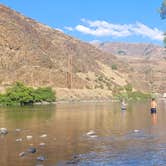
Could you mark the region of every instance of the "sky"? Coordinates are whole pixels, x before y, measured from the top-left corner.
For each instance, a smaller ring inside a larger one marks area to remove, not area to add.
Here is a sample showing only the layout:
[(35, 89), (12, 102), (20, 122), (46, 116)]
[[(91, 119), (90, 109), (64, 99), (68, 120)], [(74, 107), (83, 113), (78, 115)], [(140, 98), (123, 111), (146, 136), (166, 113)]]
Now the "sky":
[(158, 10), (161, 6), (162, 0), (39, 0), (0, 0), (0, 3), (9, 7), (21, 13), (26, 16), (34, 19), (51, 27), (62, 31), (67, 34), (84, 41), (89, 42), (130, 42), (153, 43), (163, 45), (163, 34), (166, 29), (166, 20), (161, 20)]

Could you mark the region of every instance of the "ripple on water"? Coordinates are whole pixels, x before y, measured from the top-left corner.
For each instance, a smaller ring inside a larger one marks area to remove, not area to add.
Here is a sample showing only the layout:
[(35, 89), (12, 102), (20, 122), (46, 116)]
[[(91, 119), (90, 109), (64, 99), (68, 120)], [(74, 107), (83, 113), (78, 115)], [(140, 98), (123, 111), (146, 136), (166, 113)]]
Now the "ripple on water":
[(86, 154), (82, 154), (78, 155), (79, 157), (79, 164), (77, 164), (81, 166), (88, 165), (92, 166), (105, 165), (128, 166), (135, 166), (142, 165), (146, 166), (153, 165), (162, 165), (166, 164), (166, 144), (164, 143), (160, 144), (156, 144), (156, 141), (158, 141), (159, 137), (158, 135), (146, 133), (148, 132), (144, 130), (140, 130), (137, 132), (132, 131), (120, 136), (108, 136), (98, 137), (98, 139), (92, 141), (95, 141), (96, 146), (93, 151), (90, 152)]

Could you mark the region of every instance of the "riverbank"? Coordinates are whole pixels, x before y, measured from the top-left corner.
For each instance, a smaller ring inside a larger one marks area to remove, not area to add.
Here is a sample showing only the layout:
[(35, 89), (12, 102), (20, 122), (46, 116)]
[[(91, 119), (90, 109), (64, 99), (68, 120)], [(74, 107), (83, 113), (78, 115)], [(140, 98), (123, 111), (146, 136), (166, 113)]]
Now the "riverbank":
[[(112, 91), (108, 90), (98, 89), (76, 89), (58, 88), (53, 88), (53, 90), (56, 94), (56, 101), (54, 102), (45, 102), (47, 101), (37, 102), (33, 104), (36, 105), (40, 105), (55, 104), (72, 103), (101, 103), (115, 102), (119, 102), (120, 100), (120, 96), (119, 98), (112, 95)], [(135, 99), (133, 96), (133, 100)], [(130, 100), (132, 100), (131, 97)], [(143, 97), (142, 99), (144, 99)]]
[(100, 99), (96, 100), (61, 100), (54, 102), (43, 102), (45, 103), (41, 102), (35, 103), (32, 105), (42, 105), (57, 104), (63, 104), (78, 103), (104, 103), (115, 102), (119, 102), (119, 100), (111, 100), (113, 99), (107, 100), (101, 100), (103, 99), (99, 100)]
[(100, 89), (73, 89), (61, 88), (57, 88), (53, 90), (57, 91), (56, 92), (56, 101), (70, 101), (68, 102), (77, 101), (86, 101), (84, 102), (93, 101), (93, 102), (100, 101), (118, 101), (123, 99), (128, 100), (145, 100), (151, 98), (151, 94), (145, 93), (138, 91), (128, 91), (121, 93), (115, 94), (113, 96), (112, 91), (108, 90)]
[(55, 88), (57, 89), (52, 89), (56, 91), (56, 100), (57, 102), (60, 101), (90, 101), (111, 100), (113, 98), (112, 91), (100, 89), (93, 89), (95, 90), (87, 89), (75, 89), (59, 88)]
[(41, 105), (65, 103), (91, 103), (104, 102), (108, 102), (119, 101), (113, 99), (112, 92), (107, 90), (97, 89), (93, 90), (85, 89), (76, 89), (58, 88), (53, 88), (53, 89), (56, 93), (56, 101), (54, 102), (38, 102), (33, 104), (36, 105)]
[(24, 85), (24, 84), (17, 82), (17, 83), (6, 89), (5, 93), (1, 94), (0, 103), (2, 105), (44, 105), (62, 103), (71, 103), (76, 102), (87, 103), (92, 102), (90, 103), (101, 102), (115, 102), (119, 101), (123, 99), (128, 100), (144, 100), (151, 96), (150, 95), (138, 91), (127, 90), (113, 95), (112, 91), (111, 90), (101, 89), (77, 89), (59, 88), (39, 87), (40, 88), (34, 87), (29, 87)]

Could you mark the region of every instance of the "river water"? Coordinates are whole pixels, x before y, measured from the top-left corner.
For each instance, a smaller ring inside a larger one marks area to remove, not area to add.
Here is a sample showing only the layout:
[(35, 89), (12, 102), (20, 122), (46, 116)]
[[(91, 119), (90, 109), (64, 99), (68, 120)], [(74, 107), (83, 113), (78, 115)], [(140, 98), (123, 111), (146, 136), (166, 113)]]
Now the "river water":
[[(139, 166), (143, 165), (151, 166), (166, 165), (166, 102), (164, 101), (157, 102), (159, 106), (158, 108), (157, 119), (155, 119), (150, 115), (149, 106), (149, 102), (139, 102), (129, 103), (126, 111), (120, 109), (120, 103), (92, 103), (62, 104), (42, 106), (22, 107), (0, 108), (0, 127), (4, 127), (8, 129), (8, 134), (4, 136), (0, 135), (0, 166), (63, 166), (67, 165), (94, 166), (110, 165), (121, 166)], [(36, 153), (28, 153), (27, 150), (31, 147), (36, 148)], [(44, 157), (44, 161), (38, 161), (36, 157)], [(24, 156), (19, 156), (21, 152), (25, 152)]]

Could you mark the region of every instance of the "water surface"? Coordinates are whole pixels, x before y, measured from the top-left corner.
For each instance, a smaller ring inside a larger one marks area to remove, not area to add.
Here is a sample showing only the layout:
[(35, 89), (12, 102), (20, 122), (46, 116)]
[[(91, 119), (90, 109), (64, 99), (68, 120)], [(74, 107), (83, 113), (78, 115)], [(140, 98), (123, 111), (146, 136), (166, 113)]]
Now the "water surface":
[[(92, 166), (109, 165), (123, 166), (127, 165), (132, 166), (149, 165), (166, 165), (166, 132), (165, 128), (166, 118), (166, 102), (160, 100), (157, 116), (157, 120), (152, 119), (149, 110), (149, 102), (141, 102), (129, 103), (126, 111), (120, 111), (120, 103), (93, 103), (61, 104), (45, 106), (22, 107), (4, 108), (0, 108), (0, 127), (4, 127), (8, 129), (9, 133), (4, 136), (0, 136), (0, 166), (36, 166), (42, 165), (46, 166), (79, 165), (84, 166), (88, 165)], [(34, 147), (38, 150), (35, 154), (28, 153), (23, 157), (19, 157), (20, 152), (26, 152), (29, 147)], [(35, 159), (39, 156), (45, 156), (45, 161), (38, 161)], [(32, 136), (32, 139), (27, 140), (26, 136)], [(45, 146), (40, 146), (40, 143), (45, 143)], [(20, 139), (21, 137), (22, 141), (16, 141), (16, 139)], [(16, 129), (21, 129), (21, 131), (16, 131)], [(45, 137), (41, 137), (44, 133)]]

